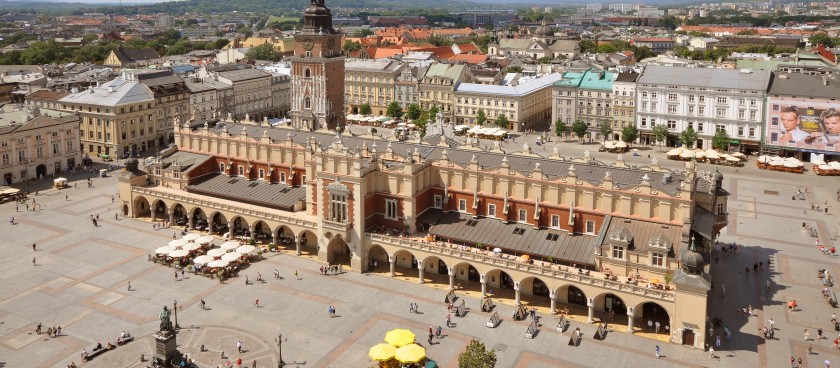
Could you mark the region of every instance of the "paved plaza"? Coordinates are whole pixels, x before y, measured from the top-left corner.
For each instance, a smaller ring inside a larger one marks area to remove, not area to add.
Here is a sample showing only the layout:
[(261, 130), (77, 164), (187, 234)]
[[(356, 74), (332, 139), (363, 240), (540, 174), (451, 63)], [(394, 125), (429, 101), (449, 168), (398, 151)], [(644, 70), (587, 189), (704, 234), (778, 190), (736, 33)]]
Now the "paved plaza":
[[(677, 366), (752, 367), (787, 367), (791, 356), (803, 358), (803, 367), (821, 367), (826, 358), (840, 366), (840, 352), (832, 347), (837, 334), (829, 320), (834, 309), (823, 299), (816, 269), (827, 268), (840, 275), (836, 256), (823, 256), (801, 223), (815, 227), (821, 240), (836, 247), (839, 230), (835, 192), (840, 188), (837, 179), (757, 170), (753, 159), (737, 173), (725, 167), (725, 187), (732, 193), (729, 204), (730, 223), (721, 235), (721, 243), (737, 242), (741, 247), (736, 255), (721, 255), (713, 270), (715, 290), (710, 297), (710, 318), (720, 318), (733, 334), (711, 358), (705, 352), (626, 333), (621, 325), (611, 329), (604, 341), (592, 340), (596, 327), (574, 320), (566, 332), (555, 332), (556, 317), (541, 315), (541, 329), (533, 340), (522, 337), (530, 321), (512, 321), (510, 300), (501, 300), (496, 309), (503, 321), (495, 330), (484, 326), (490, 314), (478, 311), (476, 293), (458, 293), (472, 309), (464, 318), (453, 317), (454, 327), (446, 328), (445, 286), (387, 277), (385, 273), (362, 274), (352, 271), (332, 276), (320, 276), (317, 261), (287, 253), (270, 253), (226, 282), (188, 274), (176, 282), (173, 269), (147, 261), (147, 255), (172, 239), (173, 229), (153, 230), (151, 223), (130, 219), (113, 219), (118, 207), (111, 199), (117, 189), (115, 177), (95, 178), (93, 189), (80, 181), (77, 189), (47, 189), (49, 182), (31, 183), (32, 188), (42, 188), (35, 198), (39, 211), (15, 210), (15, 203), (0, 204), (0, 212), (16, 218), (17, 225), (3, 224), (5, 266), (0, 273), (0, 367), (61, 367), (79, 359), (81, 349), (114, 340), (126, 329), (137, 339), (84, 364), (89, 367), (141, 367), (140, 355), (151, 356), (162, 306), (178, 303), (179, 349), (206, 367), (224, 366), (226, 360), (258, 361), (257, 367), (276, 367), (279, 359), (276, 338), (282, 333), (283, 360), (291, 367), (369, 367), (368, 348), (382, 341), (388, 329), (411, 328), (431, 358), (444, 367), (457, 367), (457, 357), (472, 337), (497, 350), (498, 367), (668, 367)], [(590, 149), (594, 158), (611, 163), (616, 155), (595, 152), (598, 145), (564, 144), (563, 155), (582, 156), (582, 149)], [(37, 324), (62, 327), (62, 336), (51, 339), (34, 333)], [(427, 344), (428, 326), (443, 326), (444, 337)], [(773, 318), (776, 339), (765, 342), (760, 331)], [(585, 335), (579, 347), (568, 346), (571, 331), (579, 327)], [(738, 316), (735, 308), (752, 305), (756, 317)], [(245, 286), (243, 274), (254, 280), (258, 271), (268, 282)], [(811, 210), (811, 204), (827, 202), (831, 205), (828, 214)], [(764, 272), (745, 274), (744, 268), (764, 261)], [(650, 150), (664, 167), (678, 167), (679, 163), (666, 161), (655, 149)], [(798, 187), (807, 189), (807, 200), (790, 199)], [(804, 328), (814, 340), (820, 327), (828, 339), (804, 341)], [(788, 312), (785, 301), (796, 298), (800, 311)], [(627, 162), (647, 166), (648, 157), (627, 157)], [(419, 314), (408, 313), (410, 302), (419, 303)], [(335, 306), (338, 318), (328, 318), (327, 307)], [(90, 215), (101, 217), (98, 228), (91, 225)], [(660, 360), (653, 356), (656, 344), (663, 350)], [(245, 351), (237, 353), (236, 341), (243, 341)], [(201, 298), (207, 301), (208, 311), (198, 307)], [(272, 278), (276, 267), (283, 279)], [(721, 284), (726, 284), (726, 295), (721, 297)], [(521, 147), (522, 137), (513, 147)]]

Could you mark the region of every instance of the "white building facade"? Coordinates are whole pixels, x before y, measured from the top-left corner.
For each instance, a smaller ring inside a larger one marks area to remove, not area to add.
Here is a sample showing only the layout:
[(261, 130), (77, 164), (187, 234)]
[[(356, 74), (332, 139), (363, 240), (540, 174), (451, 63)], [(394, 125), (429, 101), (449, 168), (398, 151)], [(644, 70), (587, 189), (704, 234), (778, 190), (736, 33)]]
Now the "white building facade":
[(691, 126), (699, 136), (695, 146), (705, 149), (712, 149), (712, 138), (718, 130), (725, 130), (730, 138), (730, 149), (747, 152), (759, 149), (766, 92), (771, 78), (770, 71), (654, 66), (648, 66), (637, 81), (636, 92), (636, 123), (640, 133), (641, 143), (653, 143), (651, 132), (654, 125), (663, 124), (668, 127), (670, 134), (666, 145), (671, 146), (678, 144), (680, 134)]

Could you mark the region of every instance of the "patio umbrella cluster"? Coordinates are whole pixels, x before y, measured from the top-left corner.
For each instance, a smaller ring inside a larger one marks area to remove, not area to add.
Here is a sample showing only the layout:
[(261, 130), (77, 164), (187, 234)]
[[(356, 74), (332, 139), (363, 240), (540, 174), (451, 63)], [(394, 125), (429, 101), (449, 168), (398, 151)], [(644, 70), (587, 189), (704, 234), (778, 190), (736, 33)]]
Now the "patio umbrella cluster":
[(369, 350), (369, 358), (375, 361), (382, 362), (386, 362), (395, 359), (400, 363), (407, 364), (418, 363), (426, 359), (426, 349), (415, 343), (415, 339), (416, 335), (409, 330), (405, 329), (395, 329), (387, 332), (384, 339), (386, 343), (381, 343), (374, 346)]

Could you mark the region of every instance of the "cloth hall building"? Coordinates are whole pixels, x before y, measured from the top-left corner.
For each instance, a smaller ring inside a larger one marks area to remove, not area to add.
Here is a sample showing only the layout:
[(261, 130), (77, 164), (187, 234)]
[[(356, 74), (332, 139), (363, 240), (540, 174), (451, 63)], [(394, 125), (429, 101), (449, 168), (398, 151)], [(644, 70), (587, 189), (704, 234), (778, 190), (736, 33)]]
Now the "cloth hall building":
[[(425, 138), (400, 142), (372, 136), (354, 136), (309, 126), (275, 127), (250, 120), (194, 127), (187, 123), (175, 126), (175, 146), (164, 152), (158, 160), (140, 171), (136, 160), (128, 160), (120, 179), (121, 208), (126, 217), (163, 219), (221, 236), (247, 236), (260, 243), (284, 247), (298, 255), (308, 254), (330, 264), (341, 264), (355, 272), (411, 276), (420, 283), (441, 284), (452, 290), (474, 289), (483, 295), (508, 296), (517, 303), (543, 306), (593, 322), (614, 317), (613, 323), (633, 333), (643, 326), (642, 321), (654, 320), (669, 328), (660, 332), (672, 343), (702, 348), (705, 341), (706, 307), (709, 288), (708, 253), (718, 233), (727, 223), (727, 194), (721, 173), (700, 173), (691, 162), (681, 173), (664, 170), (654, 161), (648, 168), (630, 168), (618, 157), (615, 163), (596, 162), (587, 155), (573, 160), (553, 154), (543, 158), (524, 145), (519, 152), (503, 152), (498, 145), (488, 149), (458, 142), (446, 134), (445, 117), (441, 112)], [(323, 2), (313, 0), (304, 14), (325, 14)]]

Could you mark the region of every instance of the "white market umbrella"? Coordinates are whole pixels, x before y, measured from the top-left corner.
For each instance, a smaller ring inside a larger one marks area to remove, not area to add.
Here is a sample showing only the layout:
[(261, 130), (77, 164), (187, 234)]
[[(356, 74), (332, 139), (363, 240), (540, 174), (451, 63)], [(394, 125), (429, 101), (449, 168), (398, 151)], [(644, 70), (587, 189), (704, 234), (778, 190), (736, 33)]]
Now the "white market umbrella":
[(180, 250), (176, 250), (168, 254), (168, 256), (175, 258), (180, 258), (189, 255), (189, 251), (182, 249), (178, 249)]
[(214, 237), (209, 235), (204, 235), (206, 236), (202, 236), (196, 239), (195, 242), (201, 244), (206, 244), (210, 243), (215, 239)]
[(175, 248), (171, 246), (164, 246), (156, 249), (155, 252), (157, 254), (168, 254), (176, 250), (175, 249)]
[(214, 258), (208, 255), (202, 255), (197, 257), (192, 261), (196, 264), (207, 264), (213, 261), (215, 259)]
[(239, 242), (229, 241), (224, 243), (219, 247), (222, 249), (226, 251), (230, 251), (234, 250), (240, 246)]
[(236, 250), (236, 252), (243, 254), (248, 254), (252, 252), (257, 248), (251, 245), (244, 245), (239, 247)]
[(168, 243), (169, 246), (174, 248), (177, 249), (181, 248), (188, 243), (188, 241), (184, 239), (175, 239), (177, 240), (173, 240)]
[(502, 253), (502, 249), (498, 248), (494, 248), (493, 251), (495, 253)]
[(832, 170), (832, 166), (825, 164), (821, 164), (823, 165), (818, 165), (818, 168), (821, 170)]
[(739, 158), (731, 156), (730, 156), (726, 158), (727, 161), (734, 162), (739, 162), (740, 160)]
[(222, 255), (221, 258), (222, 260), (230, 262), (235, 261), (241, 258), (242, 254), (237, 252), (232, 252)]
[(828, 165), (836, 169), (840, 169), (840, 162), (836, 161), (832, 161), (828, 163)]
[(207, 255), (212, 257), (214, 258), (218, 258), (227, 253), (227, 251), (223, 249), (217, 248), (213, 249), (211, 249), (211, 250), (207, 252)]
[(192, 251), (199, 249), (203, 246), (202, 245), (198, 243), (188, 243), (182, 247), (183, 250)]
[(679, 156), (683, 158), (690, 158), (694, 156), (696, 154), (692, 151), (685, 151), (679, 154)]
[(215, 260), (213, 261), (208, 263), (207, 266), (213, 268), (220, 268), (228, 266), (230, 262), (222, 260)]
[(189, 233), (182, 238), (183, 239), (187, 241), (193, 241), (201, 237), (201, 235), (196, 233)]

